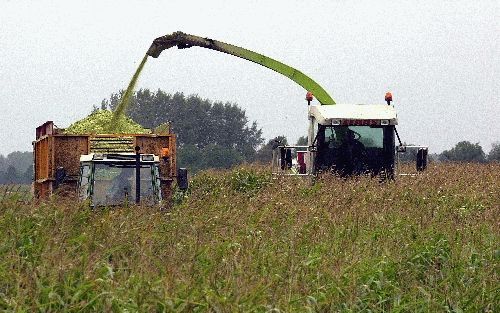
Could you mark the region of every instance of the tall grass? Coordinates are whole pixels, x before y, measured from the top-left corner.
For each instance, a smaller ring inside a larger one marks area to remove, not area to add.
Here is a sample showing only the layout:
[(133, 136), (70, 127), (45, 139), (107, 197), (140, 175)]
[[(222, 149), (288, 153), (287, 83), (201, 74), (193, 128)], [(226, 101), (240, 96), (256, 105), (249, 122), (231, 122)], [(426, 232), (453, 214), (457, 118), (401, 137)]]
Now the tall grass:
[(0, 202), (11, 201), (31, 201), (33, 197), (32, 194), (30, 185), (16, 184), (0, 184)]
[(167, 211), (132, 206), (113, 210), (104, 209), (95, 211), (56, 198), (50, 203), (35, 205), (13, 201), (0, 203), (0, 310), (16, 312), (96, 312), (208, 312), (385, 312), (498, 312), (500, 308), (498, 275), (499, 269), (500, 164), (484, 165), (441, 165), (431, 168), (422, 176), (401, 178), (394, 182), (383, 183), (365, 178), (344, 180), (328, 176), (318, 178), (314, 184), (302, 178), (270, 176), (266, 169), (250, 167), (223, 171), (204, 171), (195, 177), (188, 194), (177, 196), (175, 206)]

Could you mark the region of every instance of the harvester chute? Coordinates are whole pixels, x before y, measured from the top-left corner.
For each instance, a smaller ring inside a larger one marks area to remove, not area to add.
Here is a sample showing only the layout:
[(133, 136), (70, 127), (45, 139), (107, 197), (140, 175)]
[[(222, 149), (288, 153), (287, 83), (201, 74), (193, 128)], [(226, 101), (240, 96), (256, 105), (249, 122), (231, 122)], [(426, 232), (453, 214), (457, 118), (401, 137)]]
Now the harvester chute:
[(244, 48), (211, 39), (183, 33), (184, 32), (175, 32), (155, 39), (146, 54), (155, 58), (159, 57), (162, 51), (176, 46), (180, 49), (190, 48), (196, 46), (213, 50), (225, 53), (259, 64), (283, 75), (287, 77), (301, 86), (309, 92), (311, 92), (322, 105), (334, 105), (335, 101), (332, 98), (321, 86), (308, 76), (296, 69), (271, 58)]

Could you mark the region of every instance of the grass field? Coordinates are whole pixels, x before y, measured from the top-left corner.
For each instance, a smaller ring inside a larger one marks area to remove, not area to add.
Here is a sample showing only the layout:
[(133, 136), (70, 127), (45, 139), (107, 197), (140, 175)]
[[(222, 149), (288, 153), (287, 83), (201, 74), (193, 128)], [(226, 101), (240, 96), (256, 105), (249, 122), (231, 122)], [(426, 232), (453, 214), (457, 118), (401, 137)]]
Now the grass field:
[(135, 207), (94, 211), (60, 199), (50, 203), (35, 205), (12, 200), (0, 203), (0, 311), (15, 312), (178, 312), (484, 312), (500, 312), (499, 264), (500, 258), (500, 164), (483, 165), (437, 165), (421, 176), (400, 178), (395, 182), (380, 184), (375, 180), (363, 179), (344, 180), (331, 177), (320, 177), (313, 186), (307, 180), (290, 177), (273, 179), (265, 169), (251, 167), (218, 172), (203, 172), (195, 177), (188, 195), (177, 195), (174, 207), (166, 211)]
[(8, 184), (0, 184), (0, 202), (16, 200), (14, 201), (32, 201), (32, 196), (31, 187), (30, 185)]

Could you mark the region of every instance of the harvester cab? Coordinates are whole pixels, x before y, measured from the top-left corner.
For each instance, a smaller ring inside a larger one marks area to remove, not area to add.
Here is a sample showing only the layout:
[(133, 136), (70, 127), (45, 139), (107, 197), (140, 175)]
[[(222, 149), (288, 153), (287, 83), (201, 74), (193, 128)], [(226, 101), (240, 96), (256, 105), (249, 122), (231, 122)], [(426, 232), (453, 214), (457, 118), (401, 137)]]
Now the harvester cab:
[(313, 171), (318, 172), (331, 169), (342, 176), (358, 175), (367, 172), (377, 175), (381, 174), (388, 175), (393, 175), (393, 169), (395, 152), (395, 125), (397, 125), (397, 115), (393, 106), (383, 105), (363, 105), (340, 104), (332, 106), (309, 106), (309, 131), (310, 145), (316, 148), (312, 154), (313, 160)]
[[(416, 171), (423, 171), (427, 164), (427, 147), (421, 146), (406, 146), (401, 143), (396, 128), (398, 122), (396, 110), (390, 103), (392, 95), (387, 104), (366, 105), (362, 104), (310, 105), (312, 98), (309, 92), (306, 97), (308, 108), (309, 125), (307, 146), (280, 146), (273, 154), (273, 172), (277, 174), (300, 175), (313, 175), (328, 171), (344, 177), (355, 175), (364, 175), (379, 176), (384, 179), (394, 178), (398, 162), (397, 153), (403, 153), (409, 148), (418, 148)], [(396, 146), (396, 137), (399, 143)]]

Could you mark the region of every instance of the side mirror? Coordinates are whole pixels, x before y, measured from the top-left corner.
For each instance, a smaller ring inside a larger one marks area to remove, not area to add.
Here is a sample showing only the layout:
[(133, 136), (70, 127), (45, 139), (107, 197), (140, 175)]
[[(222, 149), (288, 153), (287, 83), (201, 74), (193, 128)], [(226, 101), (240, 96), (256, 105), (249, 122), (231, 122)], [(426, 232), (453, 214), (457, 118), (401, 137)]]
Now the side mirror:
[(178, 169), (177, 178), (177, 184), (179, 188), (180, 189), (184, 191), (188, 189), (189, 185), (188, 178), (188, 172), (186, 168), (180, 168)]
[(416, 170), (420, 172), (420, 171), (424, 171), (426, 169), (427, 165), (428, 148), (419, 148), (417, 152), (416, 161)]

